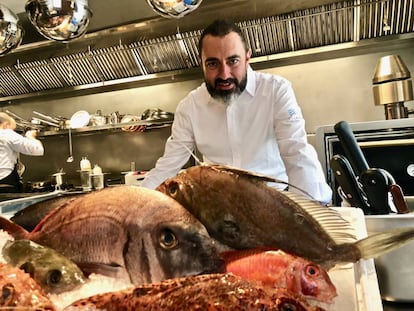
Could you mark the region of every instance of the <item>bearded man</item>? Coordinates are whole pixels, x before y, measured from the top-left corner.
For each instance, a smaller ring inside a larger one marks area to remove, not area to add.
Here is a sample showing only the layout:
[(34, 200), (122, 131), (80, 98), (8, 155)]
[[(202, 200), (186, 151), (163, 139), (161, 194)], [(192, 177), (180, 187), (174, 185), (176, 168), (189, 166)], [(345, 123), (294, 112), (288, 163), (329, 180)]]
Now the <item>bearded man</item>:
[[(154, 189), (166, 179), (175, 176), (188, 160), (195, 148), (203, 155), (203, 162), (207, 164), (221, 164), (243, 169), (278, 179), (293, 185), (289, 190), (301, 193), (307, 193), (310, 197), (323, 203), (330, 203), (333, 192), (326, 182), (321, 166), (314, 148), (308, 143), (305, 128), (305, 122), (289, 81), (277, 75), (255, 72), (249, 64), (251, 52), (238, 25), (229, 20), (221, 19), (215, 21), (204, 29), (199, 41), (199, 59), (205, 82), (189, 93), (178, 105), (175, 114), (171, 135), (166, 143), (164, 155), (157, 161), (155, 167), (147, 174), (141, 186)], [(285, 189), (287, 184), (274, 184), (278, 188)]]

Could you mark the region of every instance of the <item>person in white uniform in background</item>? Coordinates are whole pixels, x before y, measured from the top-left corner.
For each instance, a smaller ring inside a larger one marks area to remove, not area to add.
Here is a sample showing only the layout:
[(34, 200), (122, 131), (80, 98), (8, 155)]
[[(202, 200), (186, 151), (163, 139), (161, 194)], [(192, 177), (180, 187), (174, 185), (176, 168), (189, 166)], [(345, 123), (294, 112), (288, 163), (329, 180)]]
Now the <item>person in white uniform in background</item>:
[(21, 182), (17, 167), (18, 158), (20, 153), (33, 156), (42, 156), (44, 153), (44, 149), (43, 144), (36, 138), (36, 131), (27, 131), (24, 137), (15, 131), (16, 127), (16, 121), (6, 113), (0, 111), (0, 188), (0, 192), (17, 192), (21, 191)]
[[(187, 162), (191, 155), (189, 150), (193, 151), (196, 147), (203, 156), (203, 161), (208, 164), (223, 164), (270, 176), (288, 182), (310, 194), (312, 198), (325, 204), (331, 202), (332, 190), (327, 184), (315, 150), (307, 141), (305, 123), (290, 82), (280, 76), (253, 71), (249, 64), (251, 53), (240, 29), (236, 24), (228, 20), (216, 20), (203, 31), (199, 43), (200, 63), (204, 77), (204, 83), (186, 96), (177, 107), (172, 127), (172, 133), (166, 143), (164, 155), (157, 161), (155, 166), (145, 177), (141, 186), (154, 189), (166, 179), (176, 175)], [(291, 186), (289, 190), (304, 194)], [(276, 184), (282, 189), (287, 185)]]

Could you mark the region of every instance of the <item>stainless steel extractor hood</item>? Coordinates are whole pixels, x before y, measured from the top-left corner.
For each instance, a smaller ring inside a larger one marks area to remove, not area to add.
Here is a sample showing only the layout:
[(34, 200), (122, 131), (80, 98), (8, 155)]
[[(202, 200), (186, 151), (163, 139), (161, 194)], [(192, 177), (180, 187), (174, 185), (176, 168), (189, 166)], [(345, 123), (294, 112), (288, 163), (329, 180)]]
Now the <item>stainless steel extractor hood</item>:
[[(370, 49), (371, 44), (375, 47), (387, 40), (397, 40), (403, 44), (412, 45), (414, 41), (414, 26), (412, 0), (364, 0), (344, 1), (314, 0), (294, 1), (272, 0), (204, 0), (196, 11), (180, 19), (168, 19), (160, 16), (150, 8), (145, 0), (127, 0), (111, 1), (89, 0), (89, 6), (93, 13), (86, 36), (67, 43), (48, 41), (38, 34), (28, 21), (24, 11), (17, 12), (25, 31), (22, 45), (0, 59), (0, 102), (7, 103), (45, 96), (69, 96), (158, 83), (168, 81), (200, 77), (197, 54), (197, 42), (203, 28), (216, 17), (230, 17), (239, 23), (246, 35), (253, 52), (253, 66), (261, 67), (292, 52), (295, 57), (304, 57), (311, 51), (313, 61), (316, 53), (336, 55), (350, 48)], [(5, 6), (16, 1), (4, 0)]]

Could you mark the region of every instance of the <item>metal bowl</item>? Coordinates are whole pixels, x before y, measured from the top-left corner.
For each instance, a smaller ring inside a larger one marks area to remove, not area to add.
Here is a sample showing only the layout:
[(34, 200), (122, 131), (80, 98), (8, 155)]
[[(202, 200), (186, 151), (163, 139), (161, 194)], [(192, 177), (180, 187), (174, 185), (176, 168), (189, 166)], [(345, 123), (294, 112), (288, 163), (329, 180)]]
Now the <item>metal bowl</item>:
[(86, 31), (92, 14), (87, 5), (87, 0), (63, 0), (53, 1), (29, 0), (26, 4), (25, 9), (30, 21), (40, 34), (46, 38), (52, 40), (67, 42), (82, 36)]
[(197, 9), (200, 4), (201, 4), (202, 0), (147, 0), (147, 2), (155, 12), (164, 17), (171, 18), (181, 18)]
[(19, 20), (16, 14), (12, 12), (12, 11), (2, 4), (0, 4), (0, 56), (5, 54), (9, 52), (20, 45), (24, 33), (23, 28), (19, 25)]

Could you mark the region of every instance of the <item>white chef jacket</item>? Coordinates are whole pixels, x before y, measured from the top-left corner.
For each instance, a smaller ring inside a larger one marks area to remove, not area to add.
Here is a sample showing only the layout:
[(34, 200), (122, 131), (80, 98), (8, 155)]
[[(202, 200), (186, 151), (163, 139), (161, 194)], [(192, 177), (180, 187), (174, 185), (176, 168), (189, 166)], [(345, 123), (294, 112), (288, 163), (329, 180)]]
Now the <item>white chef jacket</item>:
[(44, 148), (41, 142), (35, 139), (31, 139), (23, 136), (17, 133), (11, 129), (0, 129), (0, 179), (7, 177), (13, 170), (17, 161), (19, 153), (36, 156), (41, 156), (44, 152)]
[[(208, 92), (204, 83), (196, 89), (192, 91), (181, 101), (177, 107), (172, 128), (172, 133), (167, 141), (164, 154), (157, 162), (155, 167), (147, 174), (141, 186), (155, 188), (166, 179), (176, 175), (189, 158), (190, 154), (188, 150), (194, 150), (195, 145), (203, 156), (204, 163), (224, 164), (270, 176), (287, 182), (305, 191), (315, 199), (324, 203), (331, 202), (332, 190), (327, 184), (319, 161), (312, 145), (308, 144), (305, 128), (305, 122), (289, 81), (277, 75), (255, 72), (249, 67), (247, 73), (247, 84), (246, 88), (235, 102), (227, 106), (214, 100)], [(290, 186), (291, 191), (299, 192), (294, 188)], [(285, 188), (286, 184), (279, 187)]]

